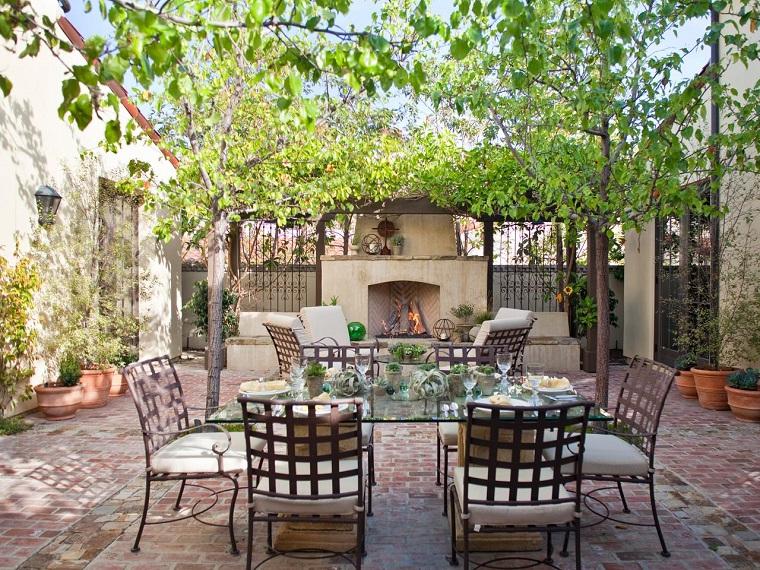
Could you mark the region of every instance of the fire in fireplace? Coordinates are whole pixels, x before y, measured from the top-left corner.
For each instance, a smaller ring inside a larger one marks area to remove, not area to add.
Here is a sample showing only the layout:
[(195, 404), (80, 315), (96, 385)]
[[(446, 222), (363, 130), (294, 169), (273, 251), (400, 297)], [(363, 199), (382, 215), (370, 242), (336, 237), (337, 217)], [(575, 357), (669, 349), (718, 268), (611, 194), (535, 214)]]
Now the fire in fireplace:
[(438, 319), (440, 287), (434, 285), (410, 281), (396, 281), (369, 286), (369, 323), (370, 335), (384, 337), (431, 337), (433, 323)]

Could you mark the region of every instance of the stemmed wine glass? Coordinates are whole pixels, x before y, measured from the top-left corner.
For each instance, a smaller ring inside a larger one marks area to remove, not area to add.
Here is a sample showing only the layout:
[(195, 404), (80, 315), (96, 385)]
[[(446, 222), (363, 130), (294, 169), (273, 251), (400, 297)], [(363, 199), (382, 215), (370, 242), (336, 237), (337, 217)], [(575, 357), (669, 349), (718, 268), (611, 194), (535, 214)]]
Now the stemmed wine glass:
[(528, 379), (532, 392), (532, 405), (537, 406), (540, 404), (538, 396), (538, 389), (543, 378), (543, 365), (528, 365), (527, 370)]
[(466, 401), (472, 401), (473, 395), (472, 391), (476, 384), (476, 380), (472, 370), (469, 369), (462, 374), (462, 382), (466, 390)]
[(363, 354), (356, 354), (354, 359), (354, 363), (355, 367), (359, 374), (361, 383), (364, 386), (366, 386), (367, 382), (366, 374), (369, 368), (369, 355)]
[[(506, 352), (502, 352), (497, 354), (496, 359), (497, 365), (501, 373), (500, 383), (502, 392), (505, 392), (507, 377), (507, 375), (510, 370), (512, 366), (512, 357), (510, 353)], [(511, 395), (512, 391), (510, 386), (509, 395)]]
[(305, 373), (308, 362), (306, 359), (296, 356), (291, 359), (290, 366), (290, 376), (292, 390), (297, 399), (301, 397), (305, 386)]

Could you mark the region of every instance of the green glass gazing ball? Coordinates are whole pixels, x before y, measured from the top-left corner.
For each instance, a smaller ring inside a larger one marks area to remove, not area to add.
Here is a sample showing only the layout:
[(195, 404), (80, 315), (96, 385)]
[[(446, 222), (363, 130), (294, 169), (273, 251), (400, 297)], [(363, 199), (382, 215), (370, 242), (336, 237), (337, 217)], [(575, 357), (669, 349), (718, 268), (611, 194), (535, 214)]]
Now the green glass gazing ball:
[(348, 329), (349, 337), (351, 341), (360, 341), (364, 339), (366, 335), (366, 326), (359, 322), (352, 322), (347, 325)]

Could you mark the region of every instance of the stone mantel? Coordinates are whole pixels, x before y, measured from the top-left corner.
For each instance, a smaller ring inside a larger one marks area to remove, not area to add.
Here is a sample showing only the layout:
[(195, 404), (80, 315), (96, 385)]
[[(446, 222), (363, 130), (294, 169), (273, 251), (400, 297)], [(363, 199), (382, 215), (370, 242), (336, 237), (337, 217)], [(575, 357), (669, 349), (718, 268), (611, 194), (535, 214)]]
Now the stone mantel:
[(449, 309), (462, 303), (469, 303), (480, 309), (486, 307), (488, 259), (483, 256), (451, 256), (441, 255), (401, 256), (361, 255), (338, 256), (326, 255), (321, 257), (322, 269), (322, 299), (337, 298), (348, 320), (368, 324), (369, 286), (396, 281), (411, 281), (429, 284), (439, 287), (439, 315), (427, 315), (433, 321), (444, 317), (452, 318), (448, 313)]

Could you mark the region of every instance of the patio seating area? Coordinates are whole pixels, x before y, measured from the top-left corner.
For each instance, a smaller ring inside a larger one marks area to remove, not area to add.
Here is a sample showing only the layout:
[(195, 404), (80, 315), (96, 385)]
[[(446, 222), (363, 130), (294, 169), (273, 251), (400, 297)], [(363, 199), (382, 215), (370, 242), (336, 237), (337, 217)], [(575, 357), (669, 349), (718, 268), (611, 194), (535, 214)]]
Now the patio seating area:
[[(51, 423), (33, 415), (34, 429), (14, 437), (0, 438), (0, 495), (0, 566), (13, 568), (155, 568), (157, 564), (180, 568), (240, 568), (244, 561), (228, 553), (229, 537), (225, 528), (212, 528), (191, 520), (145, 529), (139, 554), (130, 552), (137, 528), (144, 492), (143, 451), (133, 403), (128, 396), (113, 400), (107, 410), (80, 410), (77, 422)], [(741, 431), (730, 413), (709, 411), (671, 391), (663, 413), (657, 455), (657, 497), (663, 529), (672, 554), (670, 559), (660, 557), (657, 536), (652, 528), (638, 530), (607, 522), (583, 532), (584, 568), (615, 569), (676, 569), (753, 568), (760, 564), (760, 461), (750, 453), (751, 443), (760, 433), (760, 426), (742, 424)], [(448, 524), (442, 513), (441, 487), (435, 485), (435, 426), (387, 424), (375, 428), (375, 447), (378, 485), (374, 489), (374, 516), (368, 519), (366, 568), (447, 568)], [(190, 405), (203, 404), (206, 377), (200, 357), (176, 365)], [(153, 494), (152, 507), (171, 515), (178, 483), (158, 483)], [(649, 517), (648, 492), (629, 485), (625, 492), (635, 520)], [(245, 376), (223, 372), (223, 402), (233, 397)], [(235, 514), (235, 528), (242, 553), (246, 544), (244, 503), (240, 501)], [(593, 393), (593, 378), (580, 372), (571, 378), (580, 392)], [(265, 556), (265, 530), (255, 530), (254, 556)], [(625, 368), (613, 365), (611, 394), (615, 394)], [(210, 513), (217, 522), (226, 519), (226, 504), (218, 504)], [(291, 568), (293, 562), (288, 558), (271, 561), (269, 568)], [(616, 492), (604, 496), (613, 509), (620, 507)], [(572, 567), (572, 559), (555, 556), (555, 562), (564, 568)], [(306, 568), (324, 567), (325, 561), (302, 562)], [(42, 448), (32, 444), (42, 438), (48, 443)], [(710, 452), (710, 462), (694, 460)], [(338, 559), (329, 564), (343, 567)]]

